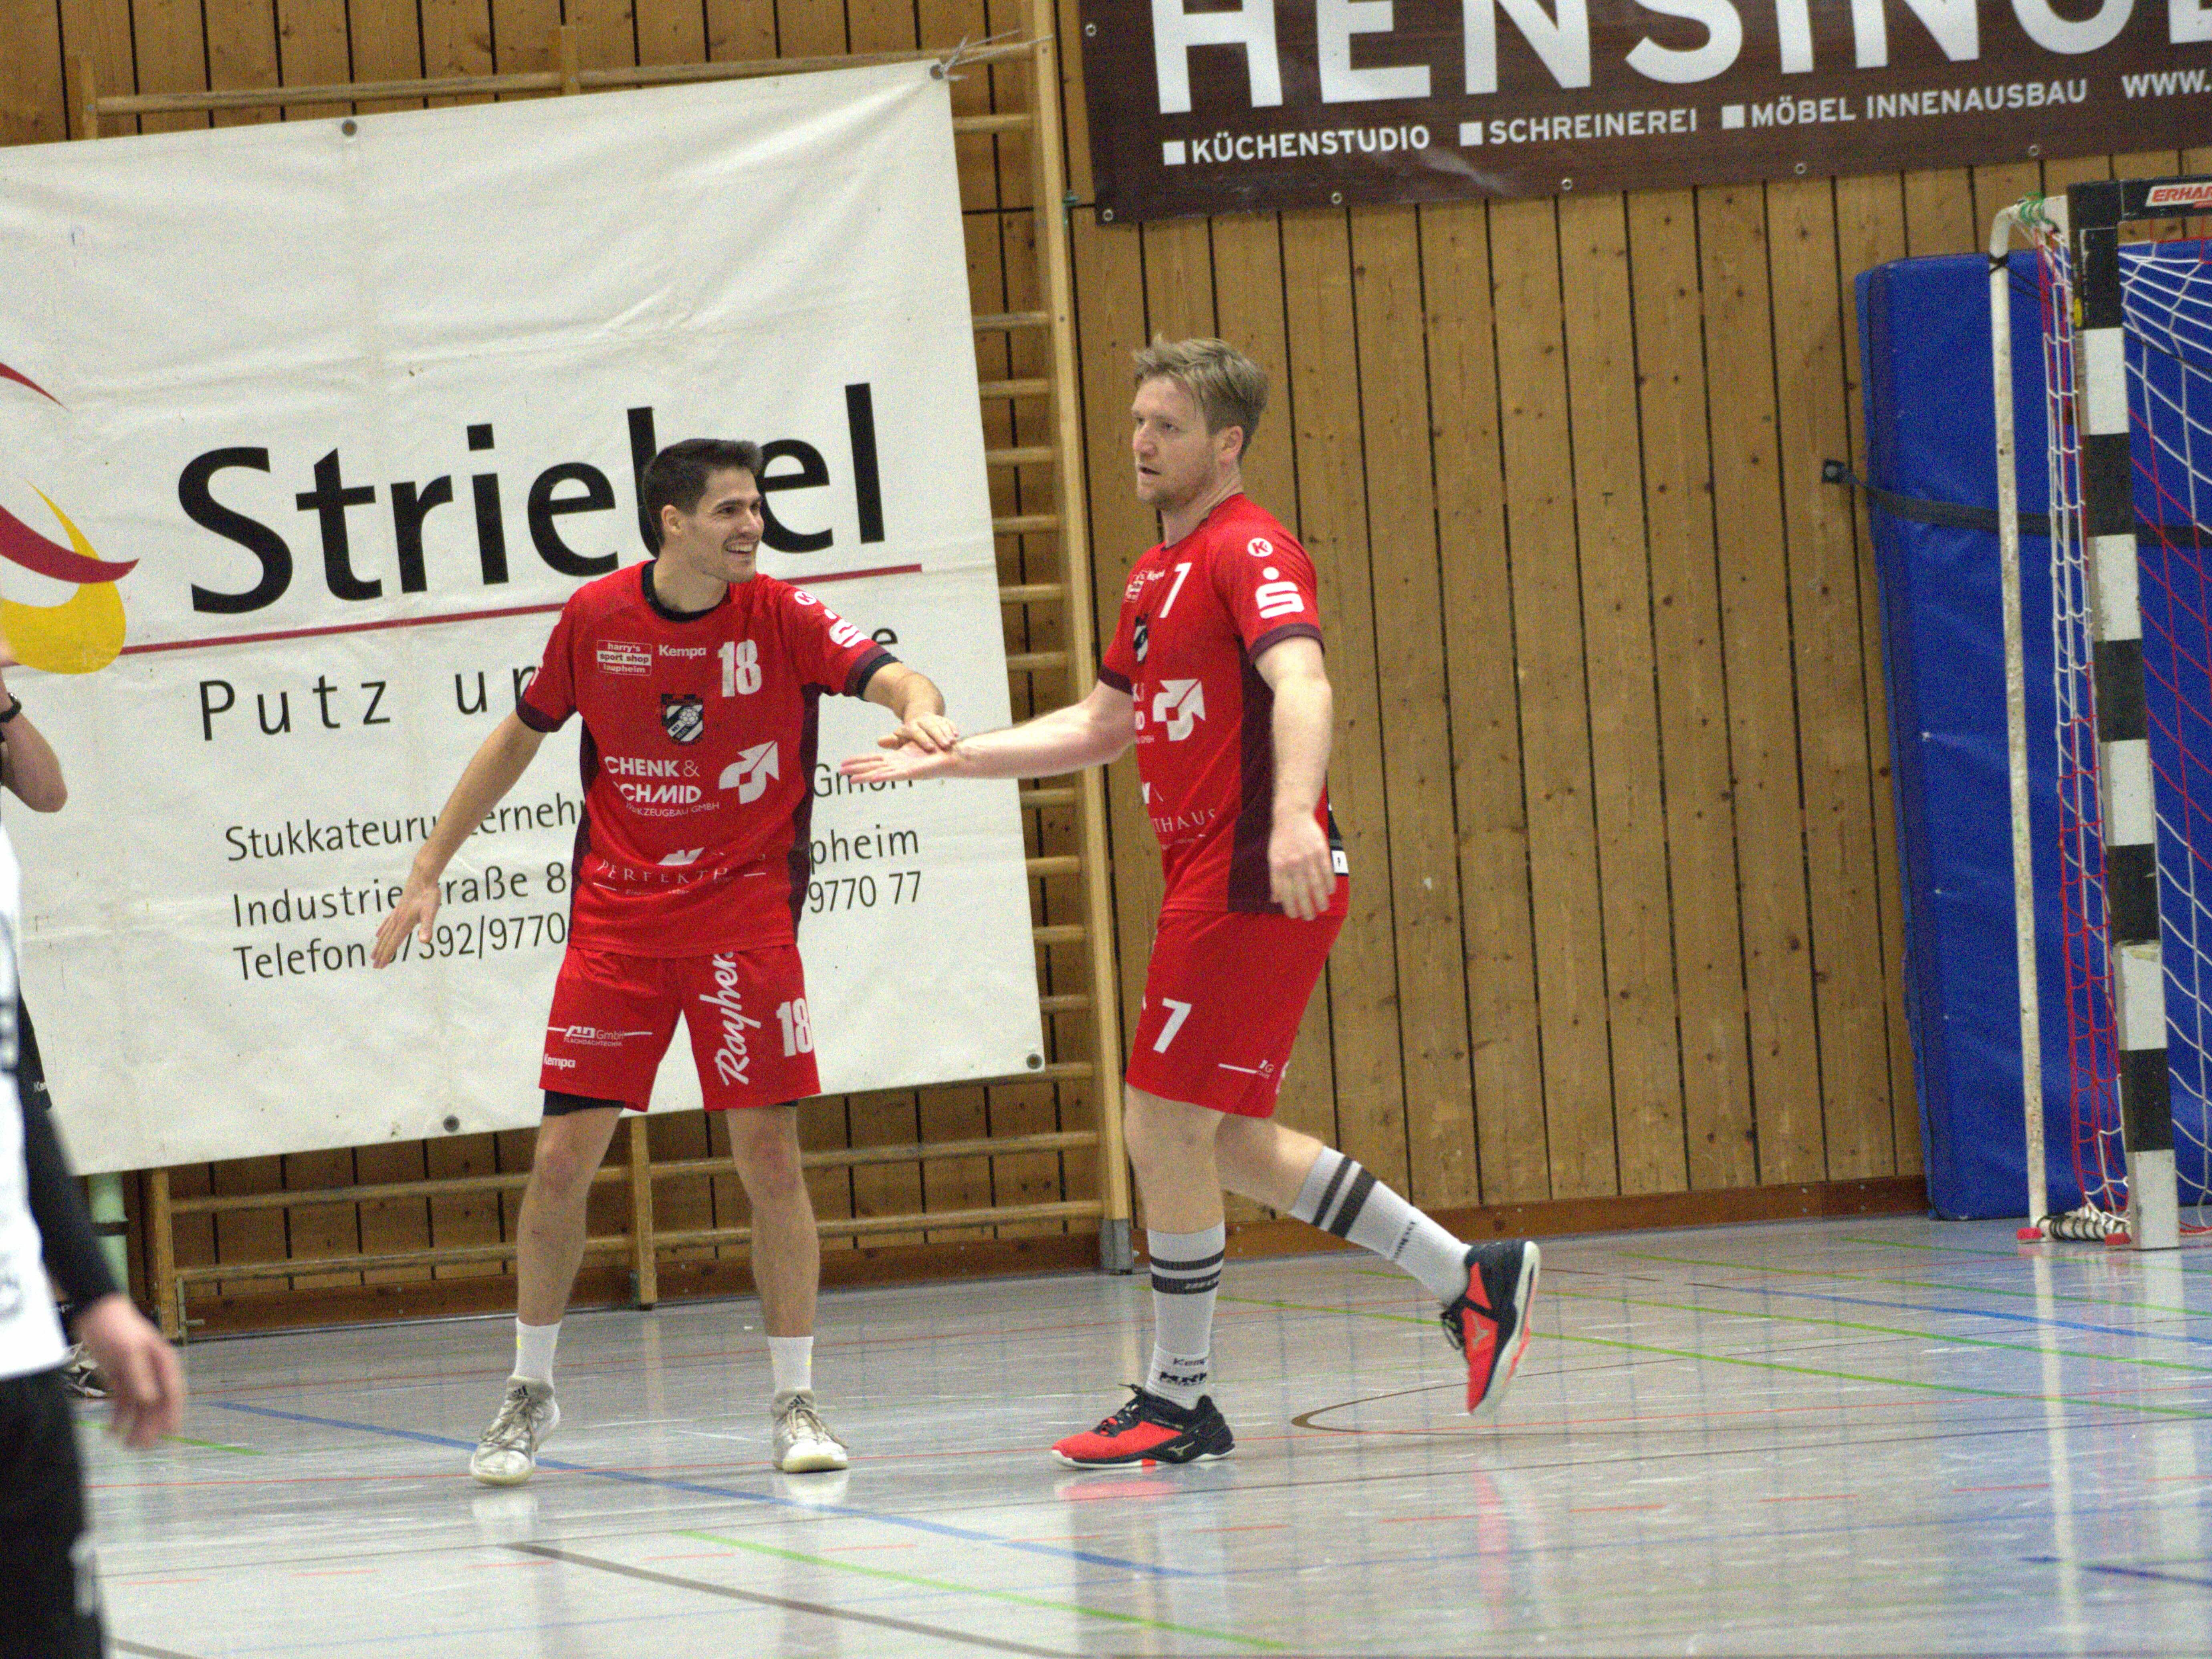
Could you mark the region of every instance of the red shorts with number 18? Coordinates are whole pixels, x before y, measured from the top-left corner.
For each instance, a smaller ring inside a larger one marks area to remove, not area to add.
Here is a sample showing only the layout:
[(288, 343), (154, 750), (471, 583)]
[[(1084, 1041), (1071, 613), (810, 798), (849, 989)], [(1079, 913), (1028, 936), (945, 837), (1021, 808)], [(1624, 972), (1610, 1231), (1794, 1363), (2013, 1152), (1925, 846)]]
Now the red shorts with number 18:
[(1344, 918), (1335, 914), (1302, 921), (1280, 914), (1170, 911), (1161, 916), (1148, 970), (1144, 1006), (1133, 1036), (1126, 1081), (1147, 1093), (1231, 1114), (1263, 1118), (1272, 1115), (1301, 1018)]
[(551, 1092), (616, 1102), (642, 1111), (680, 1012), (689, 1032), (706, 1107), (709, 1111), (783, 1103), (820, 1092), (800, 957), (794, 945), (675, 959), (632, 956), (570, 944), (554, 991), (541, 1071), (541, 1087)]

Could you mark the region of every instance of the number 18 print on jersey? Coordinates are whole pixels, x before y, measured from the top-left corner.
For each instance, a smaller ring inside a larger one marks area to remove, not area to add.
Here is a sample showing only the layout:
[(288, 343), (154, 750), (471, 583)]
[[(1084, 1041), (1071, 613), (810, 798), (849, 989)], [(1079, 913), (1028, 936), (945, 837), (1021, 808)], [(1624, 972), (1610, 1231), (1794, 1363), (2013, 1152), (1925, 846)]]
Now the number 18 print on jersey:
[(817, 700), (823, 690), (858, 696), (891, 656), (867, 634), (797, 586), (762, 574), (732, 586), (723, 601), (702, 613), (678, 613), (659, 603), (647, 564), (622, 569), (580, 588), (566, 604), (516, 713), (532, 729), (550, 732), (580, 713), (585, 726), (580, 751), (585, 793), (571, 935), (577, 944), (635, 956), (689, 957), (791, 942), (807, 884)]
[[(1308, 556), (1277, 520), (1240, 493), (1218, 505), (1198, 528), (1176, 543), (1155, 546), (1137, 562), (1127, 585), (1117, 631), (1103, 659), (1100, 679), (1133, 698), (1139, 769), (1149, 816), (1161, 845), (1167, 888), (1162, 910), (1279, 912), (1271, 897), (1267, 855), (1273, 799), (1273, 692), (1254, 664), (1272, 646), (1295, 636), (1321, 640), (1314, 569)], [(1331, 842), (1340, 876), (1346, 872), (1324, 792), (1316, 816)], [(1348, 903), (1348, 885), (1340, 880), (1328, 900), (1328, 914), (1343, 915)]]

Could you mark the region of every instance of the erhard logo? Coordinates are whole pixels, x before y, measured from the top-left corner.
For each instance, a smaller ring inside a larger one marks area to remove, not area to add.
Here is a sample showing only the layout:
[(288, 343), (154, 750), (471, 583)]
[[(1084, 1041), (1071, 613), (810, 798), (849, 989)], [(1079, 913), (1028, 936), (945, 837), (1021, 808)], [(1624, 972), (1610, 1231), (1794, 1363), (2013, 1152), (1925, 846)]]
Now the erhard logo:
[(1148, 653), (1149, 636), (1149, 617), (1140, 616), (1137, 620), (1133, 629), (1133, 645), (1136, 659), (1140, 663), (1145, 661)]
[[(107, 666), (121, 653), (126, 630), (126, 618), (116, 584), (133, 569), (137, 562), (104, 562), (78, 526), (53, 499), (33, 487), (69, 538), (66, 547), (39, 533), (0, 507), (0, 557), (48, 579), (76, 586), (71, 598), (55, 606), (34, 606), (0, 599), (0, 627), (15, 656), (29, 666), (63, 674), (89, 673)], [(4, 363), (0, 363), (0, 381), (23, 388), (58, 409), (64, 407), (40, 386)]]
[(696, 743), (703, 733), (704, 720), (703, 700), (696, 694), (662, 694), (660, 699), (662, 724), (669, 737), (678, 744)]
[(2154, 186), (2146, 193), (2145, 208), (2160, 208), (2212, 205), (2212, 182), (2196, 181), (2185, 183), (2163, 184)]

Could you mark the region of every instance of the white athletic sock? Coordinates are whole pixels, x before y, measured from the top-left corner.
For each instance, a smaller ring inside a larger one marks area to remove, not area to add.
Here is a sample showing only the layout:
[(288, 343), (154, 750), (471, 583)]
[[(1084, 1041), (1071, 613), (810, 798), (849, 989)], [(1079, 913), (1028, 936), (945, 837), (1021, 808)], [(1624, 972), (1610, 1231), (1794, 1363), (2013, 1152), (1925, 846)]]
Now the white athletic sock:
[(1179, 1234), (1148, 1229), (1147, 1240), (1157, 1338), (1145, 1388), (1186, 1408), (1196, 1405), (1211, 1377), (1211, 1329), (1225, 1249), (1225, 1225), (1218, 1223), (1210, 1228)]
[(544, 1326), (528, 1325), (518, 1318), (515, 1322), (516, 1355), (513, 1376), (528, 1381), (551, 1383), (555, 1354), (561, 1328), (561, 1321)]
[(1401, 1267), (1446, 1304), (1467, 1290), (1466, 1245), (1343, 1153), (1325, 1147), (1315, 1162), (1291, 1211), (1297, 1218), (1344, 1237)]
[(814, 1338), (810, 1335), (802, 1337), (768, 1337), (775, 1395), (811, 1389), (811, 1358)]

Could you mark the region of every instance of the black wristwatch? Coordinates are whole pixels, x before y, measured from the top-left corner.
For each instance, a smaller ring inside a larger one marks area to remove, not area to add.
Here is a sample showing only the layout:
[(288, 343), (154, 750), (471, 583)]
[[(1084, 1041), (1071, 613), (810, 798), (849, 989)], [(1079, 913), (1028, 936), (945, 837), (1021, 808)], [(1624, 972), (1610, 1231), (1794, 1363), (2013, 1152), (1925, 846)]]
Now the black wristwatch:
[(22, 707), (20, 698), (10, 693), (9, 705), (4, 711), (0, 711), (0, 726), (12, 720), (21, 713)]

